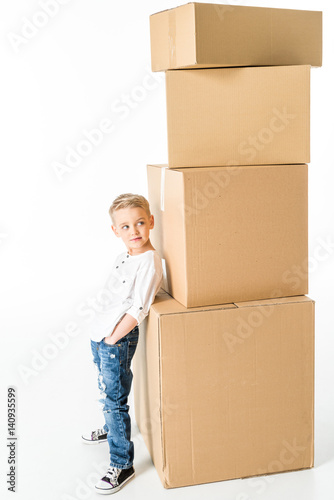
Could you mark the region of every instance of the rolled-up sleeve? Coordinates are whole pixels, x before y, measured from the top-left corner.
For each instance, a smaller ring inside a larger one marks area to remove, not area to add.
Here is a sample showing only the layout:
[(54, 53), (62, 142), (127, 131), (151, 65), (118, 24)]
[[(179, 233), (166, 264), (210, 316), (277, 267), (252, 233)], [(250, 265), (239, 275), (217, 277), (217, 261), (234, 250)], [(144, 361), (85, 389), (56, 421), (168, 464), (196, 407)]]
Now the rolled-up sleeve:
[(135, 279), (133, 304), (131, 306), (126, 312), (137, 320), (137, 324), (139, 325), (147, 315), (157, 293), (162, 283), (162, 267), (154, 264), (154, 260), (153, 262), (146, 263), (139, 269)]

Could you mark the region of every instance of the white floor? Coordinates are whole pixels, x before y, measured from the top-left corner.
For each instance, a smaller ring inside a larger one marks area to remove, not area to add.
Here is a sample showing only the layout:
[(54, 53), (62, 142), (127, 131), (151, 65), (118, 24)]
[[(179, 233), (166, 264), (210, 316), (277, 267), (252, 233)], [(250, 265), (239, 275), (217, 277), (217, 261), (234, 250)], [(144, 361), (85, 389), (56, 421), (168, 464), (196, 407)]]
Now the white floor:
[[(27, 341), (21, 336), (17, 343), (12, 372), (7, 379), (8, 385), (13, 384), (17, 389), (17, 489), (15, 497), (19, 500), (86, 500), (102, 497), (93, 491), (94, 482), (104, 473), (108, 463), (108, 443), (92, 446), (84, 445), (80, 439), (81, 432), (100, 426), (104, 420), (96, 400), (98, 396), (95, 377), (95, 368), (91, 360), (89, 345), (86, 338), (79, 335), (70, 340), (66, 348), (60, 352), (34, 375), (28, 374), (25, 383), (17, 371), (22, 362), (27, 367), (32, 360)], [(179, 499), (200, 499), (204, 497), (217, 500), (292, 499), (316, 500), (333, 498), (334, 476), (334, 437), (332, 389), (330, 382), (334, 377), (334, 368), (330, 360), (331, 346), (326, 345), (322, 339), (328, 337), (325, 326), (320, 318), (317, 339), (316, 389), (315, 464), (314, 469), (258, 477), (256, 481), (252, 479), (240, 479), (174, 489), (164, 489), (161, 483), (142, 438), (134, 421), (134, 411), (132, 393), (129, 401), (133, 425), (133, 439), (135, 446), (135, 461), (136, 477), (117, 494), (119, 498), (150, 499), (162, 498)], [(8, 471), (4, 436), (1, 440), (1, 471)], [(1, 497), (12, 498), (1, 480)], [(2, 401), (6, 391), (2, 388)], [(3, 407), (2, 420), (6, 412)]]
[[(115, 196), (123, 192), (147, 193), (146, 163), (167, 163), (165, 84), (163, 73), (150, 74), (149, 14), (188, 2), (173, 0), (117, 1), (103, 0), (58, 1), (59, 9), (51, 16), (43, 15), (40, 4), (58, 4), (52, 0), (18, 0), (0, 3), (0, 53), (2, 76), (0, 81), (1, 137), (0, 166), (0, 498), (20, 500), (89, 500), (100, 497), (92, 489), (108, 464), (108, 445), (86, 446), (80, 440), (81, 433), (103, 425), (103, 416), (97, 404), (96, 377), (87, 336), (83, 331), (62, 337), (66, 345), (55, 347), (54, 335), (79, 322), (78, 307), (82, 307), (101, 290), (114, 256), (123, 249), (111, 232), (108, 209)], [(314, 469), (250, 479), (228, 481), (168, 490), (164, 489), (134, 421), (134, 410), (131, 398), (136, 477), (117, 494), (119, 498), (145, 499), (272, 500), (330, 500), (334, 498), (334, 410), (333, 315), (334, 250), (333, 157), (334, 3), (327, 0), (291, 0), (283, 2), (265, 0), (215, 1), (221, 3), (324, 11), (324, 66), (311, 69), (311, 161), (309, 169), (309, 296), (316, 301), (315, 465)], [(8, 385), (17, 388), (16, 494), (7, 491), (8, 458), (6, 413)], [(115, 125), (114, 133), (105, 133), (102, 143), (80, 158), (78, 165), (60, 179), (55, 175), (54, 164), (68, 160), (70, 152), (107, 119)], [(9, 39), (18, 36), (19, 50), (15, 51)], [(33, 18), (40, 27), (32, 31), (28, 24)]]

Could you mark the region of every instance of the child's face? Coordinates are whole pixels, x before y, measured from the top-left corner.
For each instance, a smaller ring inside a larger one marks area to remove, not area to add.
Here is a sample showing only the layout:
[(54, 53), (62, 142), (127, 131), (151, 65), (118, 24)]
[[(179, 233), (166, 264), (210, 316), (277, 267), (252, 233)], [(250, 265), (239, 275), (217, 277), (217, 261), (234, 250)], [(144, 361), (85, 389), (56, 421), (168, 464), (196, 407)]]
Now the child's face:
[(149, 232), (154, 226), (154, 219), (153, 214), (149, 217), (144, 209), (139, 207), (132, 208), (126, 208), (120, 209), (114, 212), (114, 217), (115, 225), (111, 226), (116, 236), (121, 237), (128, 250), (134, 250), (136, 254), (141, 250), (145, 251), (148, 243), (150, 244), (149, 239)]

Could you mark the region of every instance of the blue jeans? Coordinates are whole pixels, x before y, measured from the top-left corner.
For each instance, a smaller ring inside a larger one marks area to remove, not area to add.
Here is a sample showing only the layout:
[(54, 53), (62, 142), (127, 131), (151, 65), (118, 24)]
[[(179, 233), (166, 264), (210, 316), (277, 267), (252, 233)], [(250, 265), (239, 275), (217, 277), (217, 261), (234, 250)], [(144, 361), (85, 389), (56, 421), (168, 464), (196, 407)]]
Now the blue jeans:
[(137, 346), (139, 331), (137, 324), (132, 331), (122, 338), (115, 345), (109, 345), (103, 340), (99, 342), (91, 341), (91, 348), (93, 356), (93, 360), (98, 370), (98, 385), (101, 396), (100, 402), (102, 406), (105, 419), (104, 429), (107, 433), (110, 455), (110, 465), (122, 469), (130, 468), (133, 464), (134, 454), (134, 446), (131, 440), (131, 422), (129, 414), (129, 407), (127, 403), (131, 387), (133, 375), (131, 369), (131, 362)]

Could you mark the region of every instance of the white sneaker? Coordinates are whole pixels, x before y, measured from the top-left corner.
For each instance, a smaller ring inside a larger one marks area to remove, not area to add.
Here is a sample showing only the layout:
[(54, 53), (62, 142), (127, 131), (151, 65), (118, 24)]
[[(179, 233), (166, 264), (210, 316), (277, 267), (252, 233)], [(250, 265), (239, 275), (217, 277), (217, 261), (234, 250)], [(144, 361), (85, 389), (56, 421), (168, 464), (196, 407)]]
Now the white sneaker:
[(117, 492), (125, 484), (132, 478), (135, 476), (135, 471), (132, 465), (129, 469), (121, 469), (114, 467), (109, 467), (106, 474), (95, 486), (95, 492), (102, 494), (111, 494)]
[(98, 444), (103, 442), (107, 442), (107, 434), (104, 429), (98, 429), (94, 431), (93, 430), (90, 434), (82, 435), (81, 437), (84, 443), (87, 444)]

